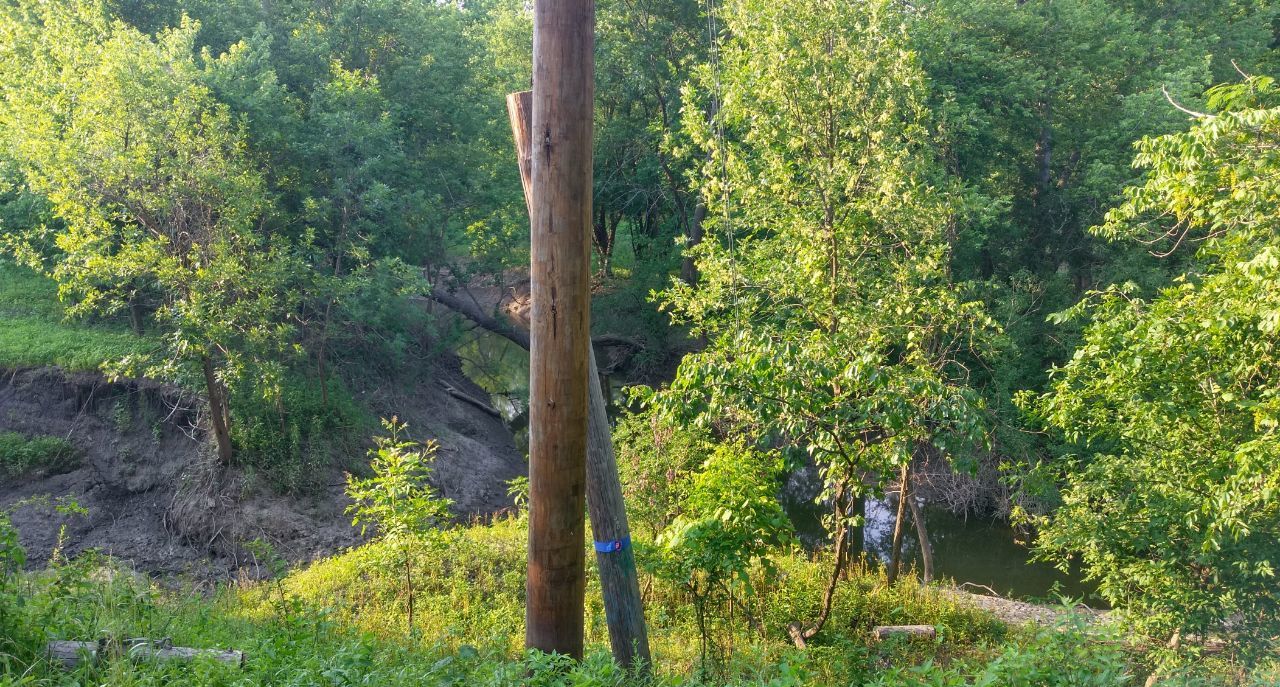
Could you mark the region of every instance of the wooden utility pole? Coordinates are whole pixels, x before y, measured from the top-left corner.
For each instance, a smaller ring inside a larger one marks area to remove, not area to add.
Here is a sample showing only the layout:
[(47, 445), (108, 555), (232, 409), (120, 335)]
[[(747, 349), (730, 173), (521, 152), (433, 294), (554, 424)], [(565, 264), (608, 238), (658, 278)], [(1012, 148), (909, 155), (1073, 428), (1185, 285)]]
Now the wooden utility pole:
[(612, 653), (619, 664), (635, 672), (644, 673), (650, 669), (651, 659), (634, 555), (605, 403), (595, 358), (593, 353), (589, 360), (591, 377), (587, 476), (588, 480), (587, 503), (592, 526), (596, 556)]
[[(594, 353), (589, 356), (589, 406), (587, 450), (587, 506), (592, 526), (603, 599), (613, 656), (619, 664), (635, 672), (647, 672), (651, 666), (651, 657), (633, 550), (631, 546), (629, 528), (607, 412)], [(526, 202), (532, 212), (531, 169), (532, 92), (527, 91), (508, 95), (507, 103)]]
[(592, 207), (592, 122), (594, 98), (594, 0), (542, 0), (534, 4), (532, 140), (531, 285), (530, 462), (529, 533), (526, 623), (526, 647), (581, 658), (583, 650), (584, 616), (584, 556), (589, 353), (589, 268)]

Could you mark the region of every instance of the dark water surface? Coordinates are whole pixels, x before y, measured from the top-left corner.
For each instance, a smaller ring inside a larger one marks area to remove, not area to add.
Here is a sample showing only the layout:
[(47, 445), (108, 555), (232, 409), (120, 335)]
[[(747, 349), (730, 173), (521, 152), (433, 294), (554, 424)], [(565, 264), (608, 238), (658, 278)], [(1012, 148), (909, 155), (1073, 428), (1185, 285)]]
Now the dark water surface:
[[(1065, 573), (1047, 563), (1031, 560), (1031, 550), (1020, 541), (1018, 533), (1004, 521), (973, 517), (959, 517), (944, 509), (927, 507), (923, 510), (932, 547), (936, 577), (987, 587), (1001, 595), (1014, 598), (1057, 601), (1061, 597), (1080, 600), (1096, 608), (1105, 606), (1095, 595), (1096, 587), (1083, 580), (1079, 572)], [(868, 499), (866, 507), (865, 547), (868, 553), (883, 562), (888, 562), (896, 511), (896, 498), (885, 501)], [(789, 503), (787, 509), (800, 539), (809, 547), (824, 540), (827, 535), (821, 523), (821, 513), (814, 505)], [(904, 537), (904, 560), (919, 570), (922, 564), (914, 525), (908, 520)], [(986, 591), (980, 588), (968, 588), (978, 593)]]

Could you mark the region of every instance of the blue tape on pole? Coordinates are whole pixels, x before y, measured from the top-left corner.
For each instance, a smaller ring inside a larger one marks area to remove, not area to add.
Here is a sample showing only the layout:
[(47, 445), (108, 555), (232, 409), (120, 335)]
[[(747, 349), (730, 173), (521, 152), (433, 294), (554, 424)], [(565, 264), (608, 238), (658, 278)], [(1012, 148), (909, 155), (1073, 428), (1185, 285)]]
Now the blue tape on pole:
[(594, 541), (594, 547), (596, 552), (601, 553), (610, 553), (620, 551), (629, 546), (631, 542), (629, 536), (622, 539), (606, 541)]

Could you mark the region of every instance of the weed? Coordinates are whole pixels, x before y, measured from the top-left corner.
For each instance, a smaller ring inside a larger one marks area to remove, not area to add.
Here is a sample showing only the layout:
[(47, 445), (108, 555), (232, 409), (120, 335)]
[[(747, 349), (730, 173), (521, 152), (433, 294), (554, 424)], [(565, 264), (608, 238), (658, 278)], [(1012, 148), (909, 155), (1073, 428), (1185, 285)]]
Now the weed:
[(81, 454), (70, 442), (60, 437), (46, 436), (29, 436), (15, 432), (0, 432), (0, 477), (12, 478), (35, 473), (56, 474), (68, 471), (77, 467), (81, 459)]

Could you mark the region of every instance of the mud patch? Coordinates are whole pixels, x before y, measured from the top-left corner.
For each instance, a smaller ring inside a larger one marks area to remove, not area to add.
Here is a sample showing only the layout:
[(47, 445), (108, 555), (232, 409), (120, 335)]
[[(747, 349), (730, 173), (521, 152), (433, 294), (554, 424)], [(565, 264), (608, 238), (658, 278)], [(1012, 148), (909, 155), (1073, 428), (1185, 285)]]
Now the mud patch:
[[(267, 541), (282, 556), (295, 563), (327, 555), (358, 542), (359, 534), (345, 514), (342, 471), (332, 468), (320, 493), (303, 497), (282, 496), (251, 483), (240, 470), (218, 466), (202, 430), (204, 402), (200, 396), (148, 381), (109, 382), (97, 374), (70, 374), (55, 368), (0, 370), (0, 430), (61, 437), (76, 447), (82, 459), (78, 467), (62, 474), (36, 474), (0, 480), (0, 509), (37, 496), (71, 497), (88, 511), (88, 515), (66, 515), (40, 503), (16, 508), (11, 516), (33, 567), (41, 567), (57, 549), (69, 557), (95, 548), (141, 571), (159, 575), (186, 574), (203, 579), (225, 576), (240, 568), (260, 569), (243, 544), (258, 538)], [(462, 374), (455, 358), (442, 359), (428, 381), (404, 390), (365, 391), (365, 403), (378, 415), (396, 414), (413, 426), (415, 438), (437, 438), (441, 446), (434, 480), (442, 493), (455, 501), (454, 512), (461, 520), (484, 516), (509, 506), (505, 481), (524, 473), (525, 460), (516, 452), (511, 434), (500, 420), (444, 391), (442, 384), (482, 399), (488, 397)]]

